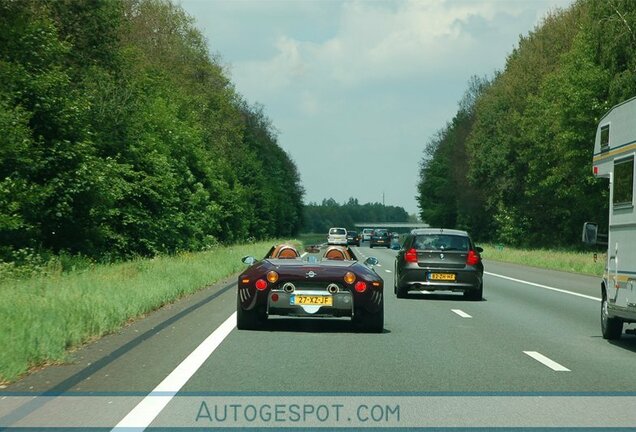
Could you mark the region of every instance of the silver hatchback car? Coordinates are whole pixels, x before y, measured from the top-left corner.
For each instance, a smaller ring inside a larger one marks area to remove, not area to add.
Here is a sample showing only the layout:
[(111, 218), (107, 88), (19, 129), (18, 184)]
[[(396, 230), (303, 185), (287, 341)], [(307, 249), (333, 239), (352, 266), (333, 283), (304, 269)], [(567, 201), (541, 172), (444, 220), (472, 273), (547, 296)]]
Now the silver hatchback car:
[(395, 263), (395, 281), (394, 290), (397, 298), (405, 298), (409, 291), (436, 291), (441, 290), (446, 291), (463, 292), (465, 298), (477, 301), (481, 300), (483, 295), (483, 276), (484, 268), (480, 254), (484, 250), (474, 245), (467, 232), (463, 231), (437, 228), (415, 229), (406, 238), (401, 248), (398, 252)]

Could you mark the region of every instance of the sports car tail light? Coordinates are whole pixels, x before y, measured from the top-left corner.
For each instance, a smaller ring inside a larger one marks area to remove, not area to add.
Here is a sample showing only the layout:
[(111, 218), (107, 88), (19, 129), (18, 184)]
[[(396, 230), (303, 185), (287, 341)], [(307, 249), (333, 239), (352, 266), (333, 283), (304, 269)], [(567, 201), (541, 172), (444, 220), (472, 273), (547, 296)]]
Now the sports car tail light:
[(473, 250), (469, 250), (467, 257), (466, 264), (469, 265), (475, 265), (479, 263), (480, 258), (478, 254)]
[(355, 274), (351, 272), (347, 272), (344, 277), (344, 281), (348, 284), (353, 284), (354, 281), (355, 283), (356, 278)]
[(268, 281), (273, 284), (274, 283), (278, 281), (279, 277), (278, 273), (274, 271), (271, 271), (267, 273), (267, 281)]
[(366, 291), (367, 287), (366, 283), (363, 281), (358, 281), (355, 285), (354, 287), (357, 292), (361, 293), (365, 291)]
[(260, 279), (256, 281), (255, 286), (257, 290), (261, 290), (261, 291), (267, 288), (267, 283), (264, 279)]
[(416, 263), (418, 262), (417, 257), (417, 250), (414, 248), (410, 248), (405, 254), (405, 258), (406, 262), (411, 263)]

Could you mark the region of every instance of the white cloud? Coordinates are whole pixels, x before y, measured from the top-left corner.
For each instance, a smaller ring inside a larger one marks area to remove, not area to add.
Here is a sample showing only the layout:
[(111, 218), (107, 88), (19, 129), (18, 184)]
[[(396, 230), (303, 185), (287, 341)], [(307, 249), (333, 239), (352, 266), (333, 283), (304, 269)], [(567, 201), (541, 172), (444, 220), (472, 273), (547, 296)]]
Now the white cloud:
[(340, 10), (338, 33), (331, 38), (321, 43), (293, 39), (289, 36), (280, 36), (276, 43), (277, 54), (265, 60), (247, 62), (240, 68), (245, 72), (236, 78), (251, 87), (257, 83), (259, 88), (268, 87), (270, 91), (276, 92), (305, 80), (329, 80), (343, 86), (360, 86), (372, 81), (403, 78), (417, 75), (424, 76), (461, 65), (467, 57), (473, 57), (489, 50), (477, 36), (470, 33), (466, 24), (473, 18), (478, 18), (496, 28), (495, 18), (505, 16), (512, 19), (522, 13), (529, 5), (515, 1), (452, 2), (443, 0), (431, 1), (411, 1), (392, 4), (375, 2), (352, 1), (343, 4)]
[[(198, 6), (199, 18), (211, 31), (208, 40), (219, 41), (223, 58), (232, 63), (232, 81), (248, 100), (262, 102), (280, 133), (280, 144), (289, 151), (298, 165), (310, 202), (332, 197), (341, 202), (354, 195), (362, 201), (378, 199), (386, 191), (387, 203), (402, 205), (410, 211), (416, 211), (414, 196), (420, 157), (427, 140), (452, 117), (470, 76), (490, 74), (505, 64), (505, 57), (517, 42), (519, 34), (526, 34), (553, 5), (565, 6), (572, 0), (504, 0), (316, 1), (233, 1), (210, 3), (221, 7)], [(334, 172), (343, 173), (353, 179), (344, 188), (341, 176), (324, 176), (326, 166)]]

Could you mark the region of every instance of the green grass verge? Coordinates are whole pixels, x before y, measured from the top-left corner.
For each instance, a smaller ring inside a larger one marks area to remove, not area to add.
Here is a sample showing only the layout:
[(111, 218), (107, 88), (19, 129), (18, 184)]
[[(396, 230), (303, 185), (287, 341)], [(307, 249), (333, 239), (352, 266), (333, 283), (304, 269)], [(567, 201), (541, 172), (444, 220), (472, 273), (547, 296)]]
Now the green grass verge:
[(25, 280), (0, 280), (0, 382), (7, 383), (13, 381), (33, 367), (62, 362), (67, 358), (68, 350), (120, 328), (132, 319), (138, 318), (167, 304), (245, 269), (240, 257), (251, 255), (261, 259), (275, 241), (269, 241), (251, 244), (217, 248), (208, 252), (188, 253), (151, 259), (140, 259), (124, 263), (94, 266), (80, 271), (33, 277)]
[(586, 252), (579, 252), (563, 250), (542, 249), (536, 250), (518, 249), (506, 246), (487, 244), (478, 244), (485, 249), (482, 254), (483, 258), (499, 261), (519, 264), (555, 270), (579, 273), (597, 276), (602, 276), (604, 271), (606, 257), (605, 253), (597, 252), (597, 258), (595, 262), (594, 257), (594, 251)]

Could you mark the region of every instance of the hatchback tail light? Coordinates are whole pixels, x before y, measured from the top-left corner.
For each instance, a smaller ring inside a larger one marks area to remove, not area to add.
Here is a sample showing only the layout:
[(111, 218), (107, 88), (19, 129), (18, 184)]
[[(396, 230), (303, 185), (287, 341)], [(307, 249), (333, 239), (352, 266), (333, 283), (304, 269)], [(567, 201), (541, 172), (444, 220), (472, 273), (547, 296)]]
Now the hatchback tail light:
[(480, 259), (479, 255), (473, 250), (469, 250), (466, 261), (467, 266), (468, 265), (475, 265), (479, 263)]
[(405, 261), (409, 263), (416, 263), (418, 262), (417, 257), (417, 252), (415, 248), (412, 248), (405, 252)]

